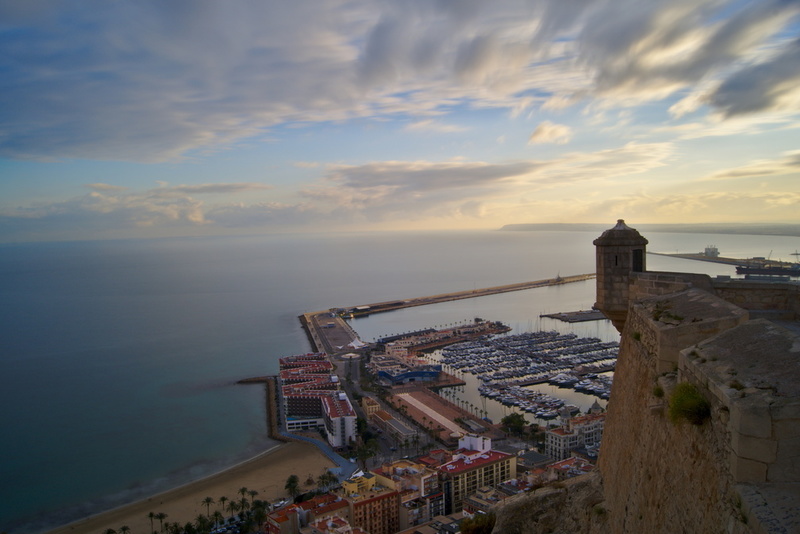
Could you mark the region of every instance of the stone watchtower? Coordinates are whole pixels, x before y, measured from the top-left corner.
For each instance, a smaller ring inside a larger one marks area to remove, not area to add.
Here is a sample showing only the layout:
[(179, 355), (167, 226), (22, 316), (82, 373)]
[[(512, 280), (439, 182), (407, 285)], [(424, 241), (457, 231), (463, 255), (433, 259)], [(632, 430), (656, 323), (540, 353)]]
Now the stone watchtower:
[(616, 226), (606, 231), (593, 242), (596, 247), (596, 293), (597, 301), (595, 306), (609, 318), (620, 333), (624, 326), (628, 310), (630, 274), (634, 272), (645, 272), (645, 254), (648, 241), (636, 230), (627, 226), (623, 220), (619, 219)]

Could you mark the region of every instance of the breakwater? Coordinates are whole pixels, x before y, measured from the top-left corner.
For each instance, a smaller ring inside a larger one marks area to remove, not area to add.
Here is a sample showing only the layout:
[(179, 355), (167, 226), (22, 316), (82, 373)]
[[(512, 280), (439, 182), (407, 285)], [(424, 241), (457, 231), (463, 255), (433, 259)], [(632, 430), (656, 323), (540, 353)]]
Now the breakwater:
[(360, 349), (366, 346), (352, 329), (345, 319), (376, 313), (393, 311), (405, 308), (498, 294), (586, 281), (595, 278), (595, 273), (589, 273), (512, 284), (413, 298), (331, 309), (303, 314), (299, 317), (314, 351), (332, 354), (340, 354)]

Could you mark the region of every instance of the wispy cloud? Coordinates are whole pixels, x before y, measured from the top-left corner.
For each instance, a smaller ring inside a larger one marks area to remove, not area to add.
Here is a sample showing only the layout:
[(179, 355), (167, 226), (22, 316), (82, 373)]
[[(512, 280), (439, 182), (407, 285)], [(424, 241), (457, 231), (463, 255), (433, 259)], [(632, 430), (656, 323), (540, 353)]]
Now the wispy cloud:
[(468, 128), (456, 125), (447, 124), (429, 119), (417, 121), (409, 124), (404, 128), (408, 131), (424, 131), (442, 133), (450, 133), (463, 132), (468, 130)]
[(768, 176), (795, 175), (800, 179), (800, 150), (788, 152), (780, 158), (771, 160), (758, 160), (744, 166), (718, 171), (702, 179), (704, 180), (720, 180), (739, 179), (756, 178)]
[[(595, 99), (622, 106), (658, 100), (713, 77), (718, 86), (703, 102), (728, 116), (763, 110), (798, 109), (798, 44), (778, 42), (768, 61), (760, 51), (798, 17), (799, 3), (771, 0), (743, 5), (732, 1), (662, 0), (602, 0), (580, 4), (551, 1), (530, 5), (513, 1), (380, 3), (367, 0), (275, 3), (154, 2), (116, 3), (91, 0), (78, 3), (26, 3), (26, 9), (2, 6), (6, 30), (0, 31), (3, 100), (15, 103), (0, 110), (0, 155), (13, 158), (70, 157), (143, 161), (177, 160), (263, 134), (275, 125), (397, 115), (420, 116), (445, 113), (457, 105), (506, 109), (515, 117), (525, 110), (554, 109)], [(444, 120), (409, 124), (409, 129), (442, 132), (462, 131)]]
[(549, 121), (545, 121), (537, 126), (533, 133), (529, 136), (528, 144), (548, 143), (565, 144), (569, 142), (572, 137), (572, 130), (566, 125), (555, 124)]

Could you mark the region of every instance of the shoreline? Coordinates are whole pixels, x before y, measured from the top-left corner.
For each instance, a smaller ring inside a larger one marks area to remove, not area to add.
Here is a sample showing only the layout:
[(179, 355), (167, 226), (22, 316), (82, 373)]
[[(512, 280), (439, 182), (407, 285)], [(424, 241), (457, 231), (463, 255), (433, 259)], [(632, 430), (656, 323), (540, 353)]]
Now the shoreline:
[[(297, 475), (303, 482), (309, 474), (316, 478), (328, 469), (337, 466), (312, 444), (293, 442), (277, 444), (253, 457), (209, 476), (145, 498), (59, 526), (43, 531), (43, 534), (69, 534), (89, 532), (103, 532), (109, 528), (117, 530), (125, 524), (134, 532), (150, 532), (149, 512), (168, 514), (166, 521), (179, 523), (194, 522), (198, 515), (206, 515), (206, 508), (201, 500), (210, 495), (215, 501), (221, 496), (236, 498), (240, 488), (245, 487), (259, 492), (256, 498), (272, 502), (287, 495), (284, 489), (286, 479), (291, 475)], [(219, 504), (211, 505), (211, 511), (219, 509)]]

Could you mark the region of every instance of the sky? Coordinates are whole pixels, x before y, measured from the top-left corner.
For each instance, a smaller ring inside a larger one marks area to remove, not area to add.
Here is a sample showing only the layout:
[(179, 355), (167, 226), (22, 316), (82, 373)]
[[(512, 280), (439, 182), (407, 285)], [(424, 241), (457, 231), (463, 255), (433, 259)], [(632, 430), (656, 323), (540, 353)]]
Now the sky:
[(291, 0), (139, 0), (135, 2), (99, 0), (0, 0), (0, 242), (374, 230), (486, 229), (521, 223), (627, 223), (800, 222), (800, 0)]

